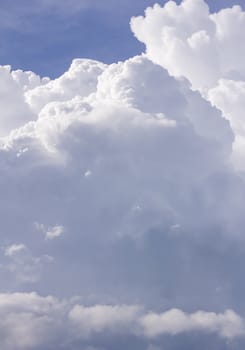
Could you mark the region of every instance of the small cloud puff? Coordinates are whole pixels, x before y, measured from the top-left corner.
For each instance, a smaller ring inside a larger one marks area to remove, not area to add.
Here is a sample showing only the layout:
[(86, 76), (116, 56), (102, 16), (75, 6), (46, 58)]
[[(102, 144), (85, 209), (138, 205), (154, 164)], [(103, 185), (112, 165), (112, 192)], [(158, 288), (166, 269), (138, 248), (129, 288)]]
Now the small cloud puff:
[(57, 225), (49, 228), (48, 229), (46, 233), (46, 239), (51, 240), (52, 240), (61, 236), (64, 232), (64, 227), (62, 226)]
[(11, 257), (26, 249), (26, 246), (23, 244), (15, 244), (11, 245), (7, 247), (6, 246), (5, 252), (5, 256)]
[(45, 235), (46, 240), (52, 240), (59, 237), (63, 234), (65, 230), (63, 226), (61, 225), (56, 225), (47, 227), (43, 224), (41, 224), (37, 222), (35, 222), (34, 225), (36, 229)]

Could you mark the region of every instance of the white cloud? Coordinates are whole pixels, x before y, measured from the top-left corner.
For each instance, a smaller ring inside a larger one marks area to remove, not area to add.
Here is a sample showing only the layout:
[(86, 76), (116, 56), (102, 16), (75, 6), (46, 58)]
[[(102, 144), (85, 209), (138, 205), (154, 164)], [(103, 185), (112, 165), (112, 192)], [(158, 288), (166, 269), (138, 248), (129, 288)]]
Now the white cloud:
[(7, 247), (6, 247), (5, 251), (5, 255), (10, 257), (26, 249), (26, 246), (23, 244), (13, 244), (15, 245), (11, 245)]
[(36, 349), (41, 345), (48, 345), (48, 341), (54, 341), (56, 332), (60, 329), (59, 318), (63, 312), (63, 308), (62, 303), (52, 297), (43, 298), (34, 293), (26, 294), (17, 293), (13, 294), (0, 294), (0, 313), (1, 317), (0, 326), (1, 347), (3, 350), (26, 349)]
[(107, 332), (120, 333), (131, 332), (133, 327), (135, 327), (135, 323), (140, 312), (140, 308), (137, 306), (130, 306), (122, 305), (124, 306), (99, 305), (88, 307), (77, 305), (72, 308), (69, 314), (69, 318), (74, 325), (78, 328), (79, 337), (87, 337), (94, 333), (100, 333)]
[[(155, 338), (163, 334), (189, 333), (193, 331), (215, 334), (228, 339), (244, 336), (244, 320), (231, 309), (219, 314), (201, 311), (191, 314), (176, 309), (170, 310), (162, 314), (147, 313), (144, 309), (134, 305), (96, 305), (87, 307), (77, 304), (72, 300), (59, 300), (53, 296), (42, 297), (35, 293), (18, 293), (8, 294), (0, 294), (0, 322), (1, 348), (5, 350), (34, 349), (49, 348), (50, 344), (56, 348), (73, 349), (78, 339), (81, 347), (91, 341), (91, 348), (96, 334), (105, 337), (112, 333), (116, 337), (121, 334), (125, 336), (134, 335), (140, 339)], [(149, 345), (149, 349), (154, 347)]]
[(61, 236), (64, 232), (64, 227), (59, 225), (55, 225), (57, 226), (50, 227), (46, 233), (46, 238), (50, 240), (52, 240)]
[(244, 102), (245, 92), (245, 81), (239, 81), (223, 79), (220, 79), (217, 86), (209, 90), (208, 95), (209, 100), (218, 108), (223, 111), (224, 115), (230, 122), (235, 134), (235, 141), (233, 144), (233, 161), (236, 167), (237, 168), (244, 171), (245, 167), (245, 154), (244, 150), (245, 138), (244, 108), (245, 106)]
[(243, 45), (239, 45), (244, 39), (245, 16), (240, 6), (235, 6), (230, 9), (223, 9), (213, 15), (209, 11), (208, 5), (202, 0), (183, 0), (179, 6), (173, 1), (168, 1), (164, 6), (156, 5), (152, 8), (148, 8), (145, 13), (145, 17), (136, 17), (131, 19), (131, 26), (136, 37), (146, 45), (147, 56), (167, 69), (175, 76), (184, 76), (190, 80), (194, 88), (205, 89), (216, 85), (219, 79), (235, 72), (244, 73), (245, 68), (243, 59), (244, 51)]
[[(192, 209), (197, 206), (191, 202), (188, 214), (186, 204), (180, 207), (174, 203), (174, 194), (169, 192), (168, 187), (171, 182), (175, 188), (180, 187), (185, 194), (183, 200), (189, 203), (192, 189), (197, 186), (205, 196), (205, 182), (217, 173), (225, 170), (232, 146), (233, 136), (228, 122), (197, 93), (191, 91), (186, 83), (170, 77), (165, 70), (149, 61), (147, 58), (138, 56), (122, 63), (112, 65), (102, 72), (97, 63), (81, 61), (82, 70), (74, 63), (67, 74), (74, 80), (60, 78), (54, 84), (62, 85), (61, 94), (54, 94), (49, 88), (54, 82), (29, 90), (31, 96), (44, 104), (43, 96), (47, 99), (36, 120), (13, 132), (4, 140), (7, 157), (28, 147), (26, 162), (33, 168), (35, 163), (45, 172), (53, 166), (63, 173), (73, 177), (71, 181), (78, 187), (70, 195), (76, 198), (80, 213), (81, 228), (83, 232), (96, 232), (101, 229), (97, 223), (102, 220), (103, 210), (108, 210), (105, 223), (107, 233), (112, 235), (119, 231), (136, 236), (155, 228), (170, 227), (178, 221), (184, 229), (193, 224)], [(93, 169), (93, 175), (84, 195), (84, 186), (80, 174), (83, 169)], [(83, 67), (92, 72), (92, 86), (84, 90), (82, 81), (86, 80), (88, 72)], [(137, 203), (143, 209), (137, 216), (130, 210)], [(61, 222), (70, 213), (67, 212), (56, 218), (56, 222)], [(215, 206), (217, 201), (214, 193), (212, 200)], [(98, 87), (96, 82), (99, 70)], [(35, 105), (31, 98), (30, 106)], [(50, 191), (46, 188), (43, 195)], [(199, 218), (201, 227), (204, 222)], [(64, 189), (68, 185), (63, 183)], [(78, 95), (70, 99), (74, 94)]]
[[(0, 125), (0, 137), (5, 136), (9, 133), (12, 129), (17, 128), (23, 125), (27, 122), (36, 118), (31, 111), (29, 107), (25, 102), (23, 95), (23, 86), (19, 84), (19, 82), (15, 76), (15, 72), (11, 73), (9, 66), (2, 66), (0, 69), (0, 102), (1, 106)], [(28, 86), (28, 83), (24, 82), (23, 83), (24, 86)]]
[[(0, 188), (0, 229), (4, 250), (0, 258), (2, 290), (10, 293), (0, 295), (0, 339), (3, 350), (34, 349), (49, 349), (51, 344), (60, 349), (121, 349), (119, 338), (143, 342), (143, 349), (162, 348), (161, 335), (180, 336), (201, 333), (230, 341), (244, 335), (244, 322), (242, 272), (236, 267), (244, 264), (243, 240), (245, 187), (243, 174), (236, 171), (230, 161), (239, 138), (243, 142), (243, 95), (242, 62), (234, 56), (229, 63), (217, 53), (234, 30), (218, 29), (223, 20), (234, 23), (233, 15), (243, 18), (238, 8), (210, 16), (206, 5), (201, 1), (186, 0), (180, 7), (171, 2), (163, 8), (148, 9), (145, 18), (133, 20), (132, 25), (137, 35), (147, 43), (147, 53), (109, 66), (96, 61), (82, 59), (74, 60), (69, 70), (56, 80), (41, 79), (32, 72), (11, 71), (9, 67), (2, 67), (3, 94), (0, 100), (1, 113)], [(27, 293), (30, 289), (30, 281), (33, 289), (44, 295), (56, 295), (46, 298)], [(239, 80), (231, 71), (237, 65)], [(82, 294), (81, 303), (71, 296)], [(163, 65), (179, 78), (171, 77)], [(27, 291), (22, 294), (11, 293), (17, 290)], [(205, 99), (223, 110), (223, 114)], [(159, 311), (159, 305), (164, 305), (165, 312)], [(192, 88), (199, 88), (203, 96)], [(234, 310), (241, 310), (239, 316)]]
[(65, 228), (61, 225), (56, 225), (47, 227), (46, 228), (44, 224), (41, 224), (37, 222), (35, 222), (34, 225), (37, 231), (38, 231), (45, 235), (45, 237), (47, 240), (51, 240), (55, 239), (59, 237), (64, 234)]
[(216, 332), (223, 337), (231, 338), (244, 335), (244, 320), (233, 311), (231, 310), (227, 310), (222, 314), (218, 314), (211, 312), (198, 311), (198, 312), (191, 314), (184, 313), (183, 311), (176, 309), (171, 310), (161, 314), (150, 313), (147, 315), (142, 317), (141, 323), (147, 336), (152, 337), (158, 336), (164, 334), (170, 334), (175, 335), (179, 333), (195, 331)]
[[(21, 231), (23, 243), (40, 251), (37, 256), (45, 255), (44, 249), (57, 249), (42, 246), (43, 242), (34, 234), (33, 222), (39, 222), (37, 228), (49, 239), (60, 236), (65, 229), (70, 233), (56, 244), (72, 245), (72, 249), (86, 246), (86, 241), (94, 238), (94, 242), (120, 241), (125, 237), (141, 238), (156, 230), (170, 235), (177, 222), (179, 228), (176, 234), (202, 235), (203, 231), (214, 227), (226, 234), (240, 237), (244, 219), (239, 213), (244, 190), (229, 163), (233, 139), (233, 134), (229, 124), (217, 109), (213, 108), (198, 92), (191, 91), (187, 82), (170, 77), (166, 70), (150, 61), (143, 55), (107, 67), (91, 60), (80, 60), (73, 62), (68, 72), (58, 79), (29, 89), (25, 97), (34, 114), (33, 120), (14, 130), (2, 140), (1, 165), (4, 172), (1, 181), (1, 189), (7, 199), (0, 204), (3, 211), (2, 229), (15, 240)], [(67, 264), (66, 248), (60, 251), (48, 252), (60, 264)], [(78, 274), (83, 255), (74, 255), (74, 265)], [(48, 280), (57, 270), (44, 269)], [(17, 218), (15, 223), (10, 222), (10, 214)], [(221, 179), (220, 185), (216, 186), (216, 178)], [(93, 176), (82, 176), (91, 171)], [(132, 210), (136, 205), (141, 210)], [(226, 199), (226, 206), (223, 200), (223, 195)], [(84, 269), (88, 266), (85, 260)]]
[(137, 38), (145, 44), (147, 57), (166, 68), (174, 77), (186, 77), (191, 83), (193, 88), (198, 90), (217, 107), (222, 110), (223, 114), (230, 122), (235, 135), (235, 140), (233, 147), (232, 161), (237, 168), (244, 170), (245, 159), (244, 146), (245, 142), (243, 133), (244, 125), (242, 114), (243, 106), (243, 86), (245, 78), (245, 67), (243, 58), (245, 53), (244, 41), (245, 25), (245, 13), (239, 5), (231, 8), (223, 9), (216, 13), (210, 13), (208, 6), (203, 0), (185, 0), (178, 5), (172, 1), (167, 2), (164, 6), (156, 5), (152, 8), (147, 9), (144, 17), (131, 18), (131, 27)]
[[(47, 105), (49, 102), (60, 101), (68, 101), (73, 98), (77, 96), (84, 97), (95, 91), (97, 87), (97, 81), (98, 77), (103, 71), (106, 67), (106, 65), (96, 61), (85, 59), (74, 59), (68, 71), (63, 74), (62, 76), (43, 85), (27, 91), (25, 95), (26, 96), (26, 100), (30, 107), (32, 109), (37, 113), (39, 113), (43, 107)], [(66, 111), (69, 112), (69, 109)]]

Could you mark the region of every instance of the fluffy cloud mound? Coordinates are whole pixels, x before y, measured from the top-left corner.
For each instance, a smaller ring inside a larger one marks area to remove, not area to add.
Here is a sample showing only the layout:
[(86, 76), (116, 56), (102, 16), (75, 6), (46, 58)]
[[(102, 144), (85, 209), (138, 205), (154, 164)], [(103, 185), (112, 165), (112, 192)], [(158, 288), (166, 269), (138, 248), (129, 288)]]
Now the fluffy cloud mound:
[(245, 15), (240, 6), (235, 6), (230, 9), (223, 9), (213, 15), (209, 11), (208, 5), (202, 0), (184, 0), (178, 5), (173, 1), (169, 1), (162, 7), (157, 4), (152, 8), (148, 8), (145, 13), (145, 17), (140, 17), (132, 18), (131, 23), (131, 27), (136, 37), (146, 45), (146, 51), (148, 56), (154, 61), (167, 68), (172, 75), (177, 76), (184, 76), (188, 78), (195, 89), (206, 89), (216, 85), (218, 80), (222, 77), (224, 78), (230, 75), (244, 75), (245, 71), (245, 67), (243, 58), (244, 54), (244, 47), (240, 43), (244, 41)]
[(76, 96), (83, 97), (88, 96), (92, 92), (96, 90), (98, 76), (102, 73), (106, 66), (99, 62), (91, 60), (81, 59), (77, 59), (72, 62), (70, 69), (60, 77), (58, 79), (51, 81), (46, 84), (27, 91), (25, 95), (26, 100), (32, 110), (33, 110), (38, 114), (44, 106), (53, 101), (68, 101)]
[[(233, 311), (227, 310), (222, 314), (218, 314), (201, 311), (193, 314), (187, 314), (180, 310), (173, 309), (161, 314), (150, 313), (136, 305), (106, 305), (84, 306), (78, 304), (76, 300), (62, 300), (49, 296), (44, 298), (35, 293), (15, 293), (13, 294), (0, 294), (0, 306), (1, 346), (2, 350), (45, 349), (61, 348), (65, 350), (83, 348), (94, 347), (99, 340), (101, 344), (107, 344), (106, 338), (111, 334), (119, 341), (121, 335), (128, 337), (132, 336), (144, 339), (144, 348), (146, 349), (149, 338), (153, 340), (164, 334), (173, 334), (188, 333), (193, 331), (218, 334), (225, 339), (231, 339), (245, 334), (244, 320)], [(113, 344), (108, 344), (110, 349)]]
[[(206, 225), (205, 208), (209, 205), (219, 208), (220, 203), (215, 191), (209, 199), (209, 204), (205, 203), (207, 190), (211, 193), (210, 182), (217, 174), (226, 173), (233, 140), (233, 135), (229, 124), (221, 115), (219, 111), (214, 108), (197, 93), (191, 91), (186, 83), (170, 77), (167, 72), (144, 57), (139, 56), (122, 63), (110, 66), (98, 77), (98, 63), (89, 61), (81, 63), (82, 67), (73, 64), (68, 73), (57, 80), (28, 91), (29, 96), (43, 102), (42, 97), (49, 96), (48, 101), (37, 116), (37, 119), (14, 131), (3, 141), (2, 155), (8, 174), (10, 158), (16, 157), (16, 176), (12, 178), (12, 185), (4, 184), (6, 190), (17, 181), (22, 183), (27, 192), (30, 182), (43, 193), (25, 202), (27, 220), (40, 222), (47, 226), (73, 226), (70, 209), (68, 209), (69, 201), (74, 208), (73, 217), (78, 215), (76, 208), (80, 207), (79, 214), (80, 228), (84, 235), (101, 233), (112, 237), (129, 235), (134, 237), (141, 236), (151, 230), (169, 230), (174, 225), (178, 224), (184, 232), (192, 231), (194, 226)], [(53, 173), (49, 181), (57, 183), (56, 195), (50, 198), (50, 188), (45, 173)], [(196, 203), (193, 197), (193, 191), (198, 191), (202, 203)], [(41, 212), (39, 206), (49, 198), (49, 203)], [(213, 219), (218, 226), (223, 224), (215, 213)], [(47, 222), (47, 217), (52, 217), (52, 211), (55, 219), (55, 224)], [(62, 201), (62, 207), (54, 203), (54, 200)], [(91, 81), (91, 86), (80, 82)], [(220, 215), (225, 216), (229, 215), (228, 210)], [(32, 108), (33, 99), (27, 100)], [(193, 220), (193, 210), (198, 219)], [(231, 175), (232, 181), (236, 181), (235, 176)], [(178, 199), (181, 192), (181, 205)], [(90, 73), (93, 78), (86, 78)]]
[(185, 77), (190, 81), (193, 88), (199, 90), (215, 106), (222, 110), (223, 114), (230, 122), (236, 137), (233, 147), (233, 161), (237, 168), (244, 170), (245, 157), (244, 150), (244, 137), (243, 133), (244, 125), (241, 115), (243, 108), (244, 92), (243, 86), (245, 78), (245, 68), (244, 59), (245, 49), (244, 45), (245, 13), (239, 5), (231, 8), (223, 9), (216, 13), (210, 13), (208, 6), (203, 0), (184, 0), (178, 5), (173, 1), (168, 1), (164, 6), (156, 5), (152, 8), (147, 9), (144, 17), (131, 18), (131, 27), (136, 37), (146, 45), (146, 54), (150, 59), (166, 68), (170, 74), (176, 77)]
[(0, 333), (1, 341), (1, 346), (3, 350), (22, 349), (39, 349), (39, 346), (47, 346), (49, 342), (54, 341), (54, 335), (59, 337), (58, 330), (61, 334), (62, 328), (59, 323), (59, 318), (64, 314), (64, 306), (55, 299), (51, 297), (43, 298), (34, 293), (28, 294), (14, 293), (16, 294), (0, 294), (0, 309), (1, 319), (0, 323), (1, 329)]
[(32, 112), (29, 106), (25, 101), (24, 96), (25, 91), (46, 83), (46, 79), (41, 80), (38, 76), (31, 72), (15, 71), (11, 72), (11, 66), (2, 66), (0, 69), (0, 97), (1, 105), (0, 128), (0, 137), (5, 136), (12, 130), (21, 126), (28, 122), (29, 120), (33, 120), (37, 117)]
[(216, 106), (221, 110), (222, 110), (225, 116), (230, 122), (235, 134), (235, 141), (233, 144), (233, 161), (237, 168), (243, 171), (245, 170), (245, 154), (244, 150), (245, 140), (245, 136), (244, 132), (245, 128), (244, 119), (244, 112), (245, 89), (245, 80), (240, 80), (238, 81), (234, 80), (220, 79), (218, 85), (208, 91), (208, 98), (212, 104)]
[(165, 333), (176, 334), (184, 332), (189, 332), (193, 330), (211, 332), (218, 332), (223, 337), (235, 337), (243, 334), (244, 330), (244, 322), (237, 314), (230, 310), (228, 310), (223, 314), (218, 314), (200, 311), (189, 315), (179, 310), (174, 309), (167, 312), (160, 314), (151, 313), (145, 316), (140, 320), (148, 337), (153, 337)]
[[(0, 213), (1, 248), (0, 253), (0, 340), (3, 350), (26, 349), (41, 350), (63, 349), (68, 350), (107, 349), (153, 349), (206, 348), (213, 344), (218, 349), (229, 349), (230, 344), (242, 350), (244, 343), (244, 299), (243, 270), (237, 267), (245, 264), (243, 242), (245, 184), (243, 173), (236, 170), (233, 165), (234, 155), (242, 163), (236, 145), (243, 145), (243, 81), (233, 77), (242, 74), (242, 62), (238, 59), (219, 58), (217, 51), (210, 51), (219, 66), (213, 75), (211, 65), (204, 63), (206, 45), (215, 46), (217, 50), (231, 39), (224, 33), (218, 38), (218, 26), (224, 18), (241, 13), (238, 7), (215, 14), (209, 14), (207, 6), (201, 1), (186, 0), (179, 6), (172, 2), (146, 10), (146, 18), (132, 19), (132, 26), (137, 36), (147, 44), (147, 53), (109, 66), (93, 60), (76, 59), (62, 76), (54, 80), (39, 77), (31, 72), (11, 71), (10, 67), (1, 67), (0, 115)], [(180, 49), (187, 50), (184, 44), (189, 45), (186, 58)], [(234, 39), (233, 26), (228, 33)], [(185, 65), (187, 57), (193, 59)]]

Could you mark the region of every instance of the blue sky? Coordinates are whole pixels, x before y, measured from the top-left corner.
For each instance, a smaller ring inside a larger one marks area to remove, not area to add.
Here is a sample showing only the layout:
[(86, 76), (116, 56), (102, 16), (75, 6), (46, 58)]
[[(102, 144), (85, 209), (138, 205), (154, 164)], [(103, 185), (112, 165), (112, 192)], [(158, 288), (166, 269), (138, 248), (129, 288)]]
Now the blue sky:
[[(143, 45), (136, 40), (130, 30), (129, 23), (131, 16), (143, 14), (145, 8), (154, 4), (156, 0), (109, 0), (99, 1), (73, 0), (69, 1), (45, 0), (38, 1), (20, 0), (14, 0), (10, 1), (2, 0), (0, 6), (0, 13), (2, 17), (0, 28), (1, 39), (0, 52), (0, 64), (10, 64), (16, 69), (32, 70), (42, 75), (47, 75), (51, 77), (56, 77), (65, 71), (74, 57), (92, 58), (108, 63), (123, 60), (143, 51)], [(243, 2), (240, 0), (209, 0), (211, 11)], [(164, 0), (158, 3), (164, 4)]]

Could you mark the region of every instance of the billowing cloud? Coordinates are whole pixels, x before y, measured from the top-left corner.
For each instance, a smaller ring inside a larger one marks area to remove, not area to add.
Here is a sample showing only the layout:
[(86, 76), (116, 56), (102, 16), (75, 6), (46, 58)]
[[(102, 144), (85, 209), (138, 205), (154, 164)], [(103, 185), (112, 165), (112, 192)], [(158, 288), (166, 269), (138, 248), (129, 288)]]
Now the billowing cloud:
[[(205, 215), (192, 198), (192, 191), (199, 191), (205, 207), (205, 196), (210, 187), (209, 182), (212, 177), (228, 171), (227, 164), (232, 147), (233, 135), (228, 122), (222, 117), (220, 112), (214, 108), (197, 93), (191, 91), (186, 83), (170, 77), (167, 72), (144, 57), (136, 57), (128, 61), (110, 66), (98, 77), (98, 64), (90, 61), (82, 63), (82, 71), (77, 74), (77, 64), (73, 64), (69, 72), (55, 82), (54, 88), (52, 82), (28, 91), (28, 102), (31, 108), (36, 105), (33, 100), (42, 101), (43, 96), (50, 96), (44, 107), (37, 107), (40, 111), (35, 120), (12, 132), (3, 142), (3, 158), (8, 162), (8, 158), (16, 157), (17, 175), (12, 181), (21, 181), (23, 186), (30, 186), (26, 170), (28, 168), (35, 184), (42, 192), (41, 196), (34, 197), (35, 206), (28, 202), (27, 220), (40, 222), (47, 226), (51, 225), (45, 221), (57, 211), (52, 221), (64, 223), (64, 226), (73, 226), (70, 210), (65, 209), (69, 202), (73, 204), (72, 216), (79, 215), (80, 229), (85, 234), (98, 234), (98, 229), (111, 237), (128, 235), (136, 237), (155, 229), (167, 230), (178, 223), (183, 231), (193, 230), (198, 221), (199, 228), (205, 225)], [(48, 199), (50, 189), (45, 176), (39, 173), (54, 172), (49, 181), (55, 182), (58, 186), (56, 194), (41, 212), (36, 208)], [(214, 192), (210, 204), (218, 207), (219, 203)], [(91, 77), (91, 87), (82, 82), (89, 73)], [(209, 219), (216, 221), (216, 225), (223, 225), (219, 218), (215, 216)], [(182, 205), (178, 202), (179, 190), (182, 194)], [(55, 199), (62, 202), (62, 206), (52, 203)], [(193, 221), (193, 210), (198, 218)], [(25, 163), (25, 172), (21, 169)], [(26, 177), (20, 180), (22, 173)], [(33, 171), (38, 171), (33, 178)], [(69, 197), (64, 189), (70, 192)], [(83, 176), (89, 172), (90, 176)], [(229, 215), (226, 211), (223, 216)]]
[(173, 76), (185, 76), (190, 80), (194, 88), (202, 89), (206, 89), (216, 85), (218, 80), (233, 75), (239, 75), (244, 74), (245, 67), (243, 58), (244, 52), (243, 45), (239, 45), (243, 41), (245, 21), (245, 16), (240, 6), (234, 6), (229, 9), (222, 9), (217, 13), (211, 14), (207, 4), (202, 0), (184, 0), (178, 5), (173, 1), (168, 1), (163, 7), (157, 4), (152, 8), (148, 8), (145, 13), (145, 17), (136, 17), (131, 19), (131, 27), (136, 37), (146, 45), (146, 51), (148, 56), (155, 62), (165, 67)]
[(11, 67), (2, 67), (0, 73), (3, 83), (0, 96), (1, 115), (0, 120), (0, 182), (1, 242), (0, 263), (1, 292), (0, 299), (0, 339), (3, 350), (22, 349), (44, 350), (51, 349), (154, 349), (201, 348), (207, 348), (211, 343), (218, 348), (228, 349), (230, 344), (240, 348), (244, 341), (244, 294), (243, 271), (239, 267), (245, 264), (243, 242), (245, 184), (243, 173), (234, 168), (234, 158), (243, 164), (242, 157), (238, 157), (238, 140), (243, 145), (243, 62), (234, 55), (228, 60), (228, 50), (221, 59), (218, 51), (230, 46), (237, 32), (233, 27), (228, 31), (221, 26), (222, 20), (242, 27), (243, 15), (238, 7), (211, 15), (204, 1), (185, 0), (179, 7), (173, 2), (146, 10), (146, 16), (132, 20), (132, 27), (137, 37), (146, 43), (147, 53), (108, 66), (94, 60), (76, 59), (62, 76), (54, 80), (43, 79), (31, 72), (11, 71)]
[(0, 69), (0, 97), (1, 105), (0, 128), (0, 137), (4, 136), (10, 132), (10, 131), (23, 125), (29, 121), (35, 119), (36, 115), (33, 114), (29, 106), (25, 101), (24, 96), (24, 92), (34, 87), (43, 83), (45, 84), (47, 80), (41, 80), (38, 76), (31, 72), (15, 71), (11, 72), (11, 66), (2, 66)]
[(244, 171), (245, 163), (245, 154), (244, 150), (245, 138), (244, 132), (245, 128), (244, 119), (244, 112), (245, 82), (244, 80), (234, 80), (220, 79), (218, 85), (208, 91), (208, 99), (223, 112), (225, 116), (230, 122), (235, 134), (235, 141), (233, 144), (233, 161), (236, 167), (237, 168)]
[[(66, 350), (71, 349), (77, 349), (79, 344), (80, 348), (95, 347), (99, 340), (103, 347), (109, 345), (106, 338), (111, 335), (120, 341), (120, 336), (127, 337), (133, 336), (144, 340), (143, 346), (146, 350), (148, 342), (157, 339), (160, 335), (167, 334), (189, 333), (193, 331), (209, 334), (215, 333), (225, 339), (239, 338), (245, 335), (244, 320), (232, 310), (228, 310), (221, 314), (199, 311), (193, 314), (187, 314), (180, 310), (169, 310), (162, 314), (150, 313), (136, 305), (105, 305), (83, 306), (74, 299), (66, 300), (60, 300), (52, 296), (42, 297), (35, 293), (20, 293), (8, 294), (0, 294), (0, 313), (1, 319), (0, 324), (1, 346), (3, 350), (44, 349), (62, 348)], [(117, 344), (115, 348), (121, 348)]]
[(101, 74), (106, 67), (107, 66), (97, 61), (82, 59), (77, 59), (72, 62), (70, 69), (60, 77), (45, 84), (41, 86), (40, 85), (33, 89), (27, 91), (25, 95), (26, 102), (27, 102), (31, 109), (38, 113), (40, 112), (42, 108), (50, 102), (55, 101), (68, 101), (76, 96), (83, 97), (87, 96), (96, 90), (98, 76)]
[(190, 81), (193, 88), (198, 90), (215, 106), (222, 110), (224, 115), (230, 122), (236, 138), (233, 147), (233, 162), (238, 169), (244, 169), (245, 156), (244, 151), (244, 137), (243, 132), (244, 126), (242, 114), (244, 93), (243, 88), (245, 77), (245, 67), (243, 58), (245, 53), (244, 44), (245, 13), (239, 5), (231, 8), (223, 9), (216, 13), (210, 13), (208, 6), (203, 0), (184, 0), (178, 5), (173, 1), (168, 1), (164, 6), (156, 5), (152, 8), (147, 9), (144, 17), (131, 18), (131, 27), (136, 37), (146, 45), (146, 53), (148, 57), (168, 70), (174, 77), (185, 77)]
[(145, 316), (141, 319), (141, 323), (147, 336), (152, 337), (167, 333), (174, 334), (193, 331), (217, 332), (224, 337), (242, 336), (244, 332), (244, 321), (235, 313), (231, 310), (227, 310), (224, 314), (218, 314), (200, 311), (188, 315), (180, 310), (174, 309), (161, 314), (157, 314), (151, 313)]
[(69, 311), (69, 319), (73, 324), (75, 330), (76, 327), (78, 337), (88, 337), (95, 333), (111, 332), (116, 333), (126, 333), (136, 332), (138, 320), (141, 314), (139, 306), (128, 306), (124, 305), (122, 306), (118, 305), (114, 306), (108, 305), (96, 305), (91, 307), (87, 307), (76, 305)]
[[(62, 328), (59, 323), (64, 313), (64, 307), (61, 302), (52, 297), (43, 298), (34, 293), (26, 294), (17, 293), (13, 294), (0, 294), (0, 312), (1, 316), (0, 327), (1, 346), (3, 350), (22, 349), (39, 349), (39, 346), (48, 346), (49, 341), (52, 342), (58, 335), (58, 339), (62, 333)], [(59, 344), (61, 347), (62, 343)]]

